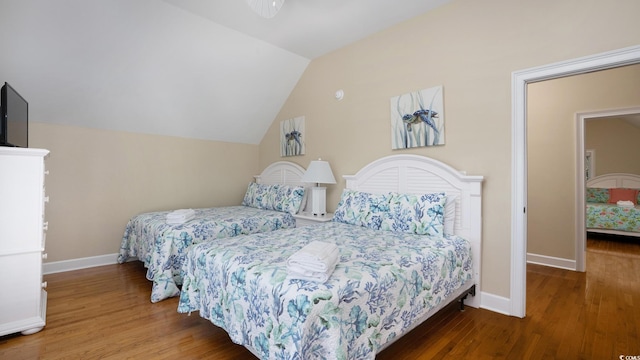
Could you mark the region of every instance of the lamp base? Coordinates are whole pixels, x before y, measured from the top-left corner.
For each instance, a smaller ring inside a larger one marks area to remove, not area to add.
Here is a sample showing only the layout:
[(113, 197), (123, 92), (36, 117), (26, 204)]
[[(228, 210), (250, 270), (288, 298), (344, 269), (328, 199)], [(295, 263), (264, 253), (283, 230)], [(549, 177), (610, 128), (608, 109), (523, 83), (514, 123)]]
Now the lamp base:
[(321, 215), (326, 215), (326, 187), (311, 187), (311, 213), (316, 216)]

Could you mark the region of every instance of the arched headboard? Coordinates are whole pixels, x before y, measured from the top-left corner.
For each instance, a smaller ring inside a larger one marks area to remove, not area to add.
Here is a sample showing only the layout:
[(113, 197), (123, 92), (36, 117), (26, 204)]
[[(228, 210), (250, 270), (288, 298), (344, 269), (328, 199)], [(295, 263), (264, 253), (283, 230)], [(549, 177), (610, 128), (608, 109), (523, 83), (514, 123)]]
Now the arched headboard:
[(301, 179), (306, 170), (301, 166), (295, 163), (287, 161), (277, 161), (265, 168), (260, 175), (255, 175), (254, 177), (257, 183), (270, 184), (281, 184), (299, 186), (308, 186), (309, 184), (301, 182)]
[(625, 173), (610, 173), (608, 174), (600, 175), (588, 180), (586, 186), (590, 188), (627, 188), (640, 189), (640, 175)]

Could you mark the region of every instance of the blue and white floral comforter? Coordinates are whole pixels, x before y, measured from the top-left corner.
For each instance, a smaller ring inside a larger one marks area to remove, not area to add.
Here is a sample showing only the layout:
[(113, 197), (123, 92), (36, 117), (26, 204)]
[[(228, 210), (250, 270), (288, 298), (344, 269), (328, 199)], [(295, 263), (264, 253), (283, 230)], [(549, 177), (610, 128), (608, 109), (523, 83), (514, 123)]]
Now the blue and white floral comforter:
[(123, 263), (132, 257), (136, 257), (143, 262), (147, 270), (146, 278), (153, 282), (151, 298), (152, 303), (180, 294), (178, 286), (182, 283), (180, 271), (185, 253), (190, 245), (216, 239), (234, 237), (240, 235), (271, 231), (295, 227), (295, 220), (290, 213), (261, 209), (245, 206), (230, 206), (213, 208), (195, 209), (195, 218), (183, 224), (174, 225), (166, 223), (166, 216), (170, 211), (145, 213), (133, 217), (126, 226), (119, 252), (118, 262)]
[[(469, 242), (459, 237), (431, 238), (427, 236), (378, 230), (335, 222), (325, 224), (251, 235), (222, 242), (201, 243), (190, 248), (185, 258), (183, 269), (184, 280), (178, 310), (181, 314), (199, 310), (200, 315), (226, 330), (232, 340), (249, 348), (262, 359), (373, 359), (381, 346), (399, 336), (430, 309), (443, 301), (458, 288), (472, 285), (471, 247)], [(326, 284), (287, 278), (286, 259), (313, 239), (336, 243), (340, 250), (340, 261)]]

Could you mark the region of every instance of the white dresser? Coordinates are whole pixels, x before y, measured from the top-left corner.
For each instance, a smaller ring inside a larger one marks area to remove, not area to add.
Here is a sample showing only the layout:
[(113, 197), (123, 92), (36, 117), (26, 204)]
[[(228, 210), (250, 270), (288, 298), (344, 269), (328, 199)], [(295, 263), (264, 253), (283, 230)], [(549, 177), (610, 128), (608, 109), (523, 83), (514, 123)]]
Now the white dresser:
[(28, 335), (38, 331), (45, 327), (47, 296), (42, 276), (42, 261), (47, 255), (43, 253), (45, 246), (45, 232), (48, 224), (44, 220), (45, 202), (49, 201), (45, 194), (44, 184), (45, 172), (44, 162), (49, 150), (0, 147), (0, 336), (18, 332)]

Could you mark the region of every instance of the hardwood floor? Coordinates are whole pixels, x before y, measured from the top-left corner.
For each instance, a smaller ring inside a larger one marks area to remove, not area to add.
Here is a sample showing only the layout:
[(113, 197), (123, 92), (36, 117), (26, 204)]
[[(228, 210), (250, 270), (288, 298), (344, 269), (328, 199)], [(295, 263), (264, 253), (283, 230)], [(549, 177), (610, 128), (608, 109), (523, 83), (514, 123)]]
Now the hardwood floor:
[[(481, 309), (468, 308), (462, 313), (452, 306), (423, 324), (378, 355), (377, 359), (617, 359), (621, 356), (640, 356), (640, 239), (626, 242), (589, 238), (588, 242), (587, 273), (580, 273), (529, 264), (527, 275), (527, 318), (521, 319), (502, 315)], [(0, 359), (163, 359), (167, 358), (196, 359), (255, 359), (248, 350), (231, 342), (225, 332), (195, 314), (190, 316), (176, 313), (177, 297), (155, 304), (149, 302), (151, 284), (145, 278), (145, 270), (138, 261), (121, 265), (112, 265), (45, 276), (49, 293), (47, 325), (41, 332), (29, 336), (15, 335), (0, 337)]]

